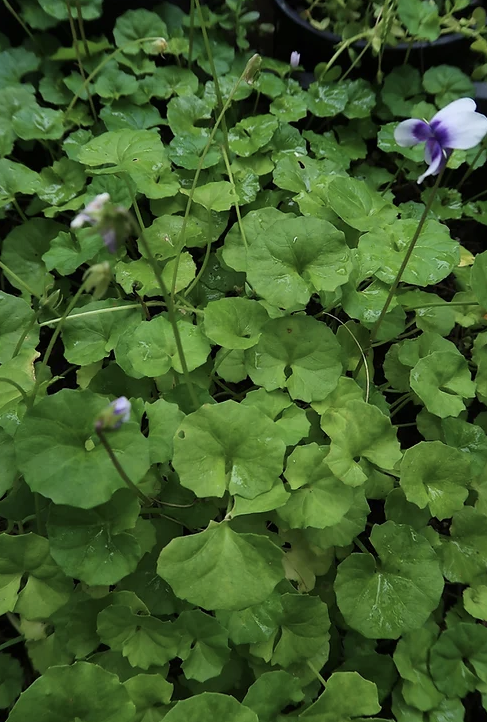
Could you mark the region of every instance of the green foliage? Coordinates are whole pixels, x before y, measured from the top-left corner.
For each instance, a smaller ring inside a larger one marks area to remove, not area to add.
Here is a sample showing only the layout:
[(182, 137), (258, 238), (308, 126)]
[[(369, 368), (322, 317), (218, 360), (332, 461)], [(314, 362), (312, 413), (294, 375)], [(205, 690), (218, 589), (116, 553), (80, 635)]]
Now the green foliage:
[[(471, 79), (459, 67), (429, 67), (424, 74), (405, 64), (380, 81), (359, 77), (361, 57), (350, 42), (355, 79), (319, 65), (307, 88), (290, 63), (262, 57), (259, 76), (249, 43), (267, 30), (246, 0), (194, 7), (193, 19), (172, 3), (119, 11), (113, 27), (105, 28), (101, 0), (19, 0), (12, 9), (32, 35), (14, 47), (0, 36), (0, 523), (0, 612), (3, 616), (0, 664), (0, 706), (9, 722), (266, 722), (395, 720), (399, 722), (462, 722), (465, 708), (477, 720), (487, 706), (487, 421), (482, 405), (487, 398), (486, 256), (479, 244), (487, 215), (474, 174), (487, 160), (481, 147), (450, 154), (444, 187), (432, 199), (430, 178), (417, 190), (424, 149), (397, 147), (393, 134), (399, 118), (430, 118), (450, 101), (473, 94)], [(465, 0), (447, 3), (450, 26), (438, 4), (400, 1), (373, 7), (373, 33), (362, 38), (372, 52), (401, 40), (429, 40), (459, 27), (482, 40), (483, 16), (456, 18)], [(346, 43), (359, 32), (361, 0), (329, 1), (329, 13), (340, 7), (347, 26)], [(422, 229), (398, 285), (396, 279), (424, 213)]]

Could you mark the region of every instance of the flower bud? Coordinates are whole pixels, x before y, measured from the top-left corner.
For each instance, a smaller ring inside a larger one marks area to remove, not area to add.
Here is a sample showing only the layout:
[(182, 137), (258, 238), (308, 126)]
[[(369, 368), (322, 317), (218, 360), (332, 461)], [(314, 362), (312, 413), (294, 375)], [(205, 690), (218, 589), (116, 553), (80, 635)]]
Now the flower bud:
[(256, 77), (260, 70), (262, 59), (259, 54), (254, 54), (249, 60), (245, 68), (243, 77), (245, 81), (249, 84), (253, 84)]
[(112, 274), (110, 265), (108, 261), (93, 265), (85, 271), (83, 278), (86, 290), (90, 293), (93, 289), (93, 299), (97, 300), (103, 297), (109, 285), (112, 278)]
[(298, 67), (300, 62), (300, 53), (296, 51), (291, 52), (290, 61), (290, 67), (294, 69)]
[(128, 399), (124, 396), (122, 396), (110, 403), (99, 415), (95, 421), (95, 430), (97, 431), (114, 430), (120, 428), (122, 424), (128, 422), (130, 418), (131, 409), (131, 405)]
[(163, 54), (167, 50), (168, 46), (167, 40), (161, 37), (153, 41), (152, 45), (149, 52), (152, 54)]

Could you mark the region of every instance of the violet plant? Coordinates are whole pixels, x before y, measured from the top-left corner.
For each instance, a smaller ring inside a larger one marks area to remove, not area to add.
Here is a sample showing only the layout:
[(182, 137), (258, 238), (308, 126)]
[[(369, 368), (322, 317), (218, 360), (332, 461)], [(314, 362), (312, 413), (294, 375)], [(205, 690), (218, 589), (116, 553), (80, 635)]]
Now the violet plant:
[(383, 720), (430, 722), (480, 720), (485, 702), (487, 511), (485, 500), (487, 365), (487, 255), (482, 242), (487, 210), (484, 193), (486, 117), (476, 110), (470, 68), (399, 66), (383, 82), (319, 69), (307, 89), (299, 84), (300, 48), (282, 61), (251, 51), (245, 30), (258, 20), (241, 2), (210, 10), (196, 0), (189, 16), (170, 4), (126, 11), (101, 38), (89, 26), (103, 11), (99, 0), (63, 3), (21, 1), (12, 10), (27, 34), (22, 44), (0, 50), (0, 197), (2, 214), (0, 316), (0, 614), (0, 706), (9, 722), (37, 720), (288, 722)]

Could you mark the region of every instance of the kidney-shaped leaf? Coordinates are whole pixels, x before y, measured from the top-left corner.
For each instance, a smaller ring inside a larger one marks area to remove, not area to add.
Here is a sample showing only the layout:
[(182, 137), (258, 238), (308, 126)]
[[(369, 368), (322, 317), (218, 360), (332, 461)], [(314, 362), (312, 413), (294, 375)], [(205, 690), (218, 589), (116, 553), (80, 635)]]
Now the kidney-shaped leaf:
[(284, 578), (281, 550), (267, 538), (261, 535), (236, 533), (224, 522), (220, 524), (211, 521), (209, 526), (205, 531), (192, 535), (174, 539), (162, 550), (158, 562), (157, 573), (168, 582), (177, 596), (205, 609), (212, 610), (222, 609), (237, 610), (256, 605), (268, 598), (277, 584)]
[(228, 400), (220, 404), (211, 405), (206, 404), (183, 420), (174, 439), (174, 449), (173, 466), (178, 473), (183, 486), (191, 489), (198, 497), (213, 496), (222, 497), (227, 489), (231, 493), (251, 499), (262, 493), (270, 490), (282, 472), (285, 449), (285, 444), (274, 424), (261, 410)]
[(165, 722), (217, 722), (258, 722), (257, 714), (250, 709), (239, 702), (232, 696), (217, 693), (205, 692), (187, 699), (179, 701), (167, 714), (164, 718)]
[(230, 297), (210, 302), (205, 309), (204, 326), (206, 335), (214, 342), (227, 349), (246, 349), (252, 347), (259, 341), (262, 327), (269, 318), (267, 313), (261, 304), (253, 300), (237, 297)]
[(249, 375), (256, 385), (263, 386), (268, 392), (279, 388), (287, 388), (292, 398), (308, 402), (324, 399), (335, 388), (342, 371), (341, 352), (338, 342), (330, 329), (324, 324), (310, 317), (294, 315), (271, 320), (263, 327), (261, 339), (257, 345), (246, 351), (245, 362)]
[[(116, 490), (125, 486), (103, 446), (98, 442), (94, 427), (94, 422), (99, 413), (107, 406), (108, 400), (87, 390), (83, 391), (64, 389), (55, 394), (44, 398), (26, 413), (15, 436), (15, 445), (19, 467), (23, 474), (26, 482), (31, 489), (51, 499), (57, 504), (64, 504), (85, 509), (90, 509), (108, 501)], [(135, 422), (128, 422), (110, 436), (111, 447), (131, 480), (136, 483), (142, 479), (149, 467), (149, 455), (148, 442)]]
[(360, 632), (364, 637), (396, 639), (405, 632), (421, 627), (438, 604), (443, 590), (443, 578), (435, 552), (425, 538), (406, 525), (398, 525), (389, 520), (385, 524), (374, 526), (370, 540), (377, 552), (378, 560), (370, 554), (352, 554), (339, 565), (335, 585), (338, 605), (348, 625)]
[(376, 684), (363, 678), (356, 672), (335, 672), (327, 681), (325, 690), (322, 694), (300, 717), (310, 722), (326, 722), (330, 721), (345, 722), (363, 715), (370, 716), (380, 711), (381, 707), (379, 703)]
[(468, 494), (467, 486), (469, 479), (470, 463), (468, 457), (460, 450), (437, 441), (421, 442), (406, 450), (401, 466), (401, 486), (408, 501), (412, 502), (422, 509), (429, 505), (430, 514), (441, 520), (451, 517), (454, 512), (462, 508)]
[(23, 692), (9, 715), (8, 722), (23, 722), (33, 718), (39, 722), (72, 722), (76, 720), (83, 722), (132, 722), (135, 718), (135, 706), (130, 700), (128, 693), (117, 676), (94, 664), (81, 661), (71, 666), (51, 666)]
[(271, 303), (283, 308), (293, 308), (305, 306), (314, 292), (325, 291), (333, 291), (348, 280), (351, 269), (350, 253), (345, 241), (344, 234), (327, 221), (311, 217), (279, 220), (260, 234), (250, 245), (247, 256), (248, 278), (257, 293)]

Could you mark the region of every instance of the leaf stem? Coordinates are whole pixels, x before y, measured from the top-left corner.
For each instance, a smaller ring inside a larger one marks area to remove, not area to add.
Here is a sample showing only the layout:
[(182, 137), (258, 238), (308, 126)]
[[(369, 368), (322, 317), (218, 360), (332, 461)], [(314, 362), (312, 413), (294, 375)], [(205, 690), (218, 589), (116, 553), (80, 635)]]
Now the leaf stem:
[(428, 216), (439, 188), (443, 173), (442, 170), (437, 178), (429, 196), (415, 232), (406, 252), (403, 260), (394, 280), (380, 314), (371, 332), (369, 343), (371, 346), (377, 337), (380, 328), (404, 273)]
[(22, 397), (27, 406), (29, 402), (29, 398), (27, 393), (23, 388), (23, 387), (16, 382), (11, 379), (9, 379), (5, 377), (0, 377), (0, 383), (6, 383), (12, 386), (18, 390)]
[(40, 300), (41, 296), (35, 291), (31, 288), (16, 274), (7, 267), (4, 263), (0, 261), (0, 267), (6, 274), (11, 276), (15, 280), (17, 284), (22, 287), (31, 295)]
[(234, 202), (240, 233), (246, 250), (248, 250), (248, 244), (244, 227), (243, 226), (238, 199), (238, 195), (236, 189), (230, 164), (228, 155), (225, 148), (222, 148), (222, 153), (230, 183), (231, 183), (235, 197), (235, 202)]
[[(69, 315), (63, 319), (63, 316), (39, 323), (39, 327), (43, 327), (60, 322), (61, 320), (68, 321), (74, 319), (95, 315), (115, 312), (133, 309), (140, 309), (141, 307), (140, 303), (135, 304), (128, 304), (121, 306), (115, 306), (111, 308), (106, 308), (87, 311)], [(160, 301), (146, 301), (145, 304), (148, 307), (158, 307), (165, 306), (165, 303)]]
[(0, 652), (23, 641), (24, 641), (24, 637), (25, 636), (21, 635), (2, 643), (4, 644), (0, 644)]
[(109, 457), (113, 465), (121, 478), (127, 486), (142, 502), (150, 507), (152, 503), (151, 499), (144, 494), (132, 481), (128, 476), (116, 456), (103, 430), (97, 428), (97, 434)]
[[(86, 75), (79, 50), (78, 39), (74, 19), (72, 13), (70, 0), (65, 0), (66, 5), (68, 12), (68, 18), (78, 65), (78, 66), (84, 85), (86, 81)], [(89, 87), (89, 83), (86, 83), (86, 88), (90, 109), (94, 120), (97, 121), (97, 115)]]
[(456, 190), (460, 191), (462, 186), (474, 171), (476, 162), (478, 161), (482, 153), (485, 149), (483, 143), (481, 143), (475, 156), (473, 160), (470, 164), (465, 173), (457, 185)]
[(308, 666), (318, 679), (325, 688), (326, 686), (326, 682), (322, 675), (320, 673), (315, 667), (310, 660), (307, 660), (307, 664)]
[(177, 349), (178, 355), (190, 398), (195, 410), (199, 408), (199, 403), (189, 372), (186, 360), (179, 330), (177, 323), (173, 297), (169, 292), (163, 279), (161, 270), (152, 252), (145, 236), (145, 229), (141, 213), (135, 195), (129, 183), (127, 182), (139, 228), (138, 228), (134, 221), (134, 230), (140, 234), (139, 236), (150, 264), (153, 270), (167, 309)]
[(15, 209), (24, 223), (28, 221), (28, 219), (15, 197), (13, 198), (12, 199), (12, 203)]

